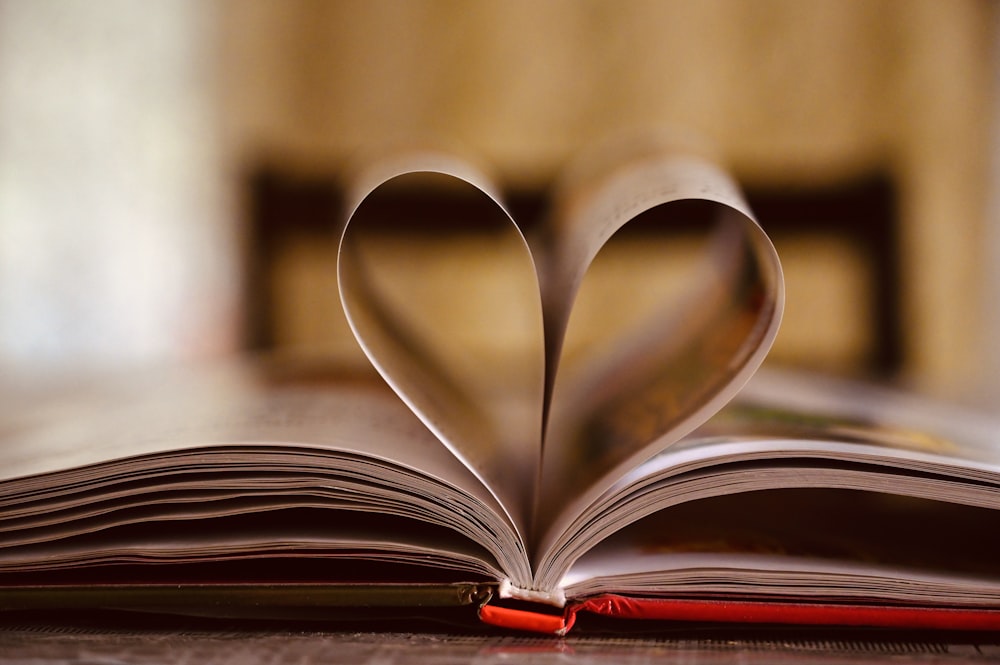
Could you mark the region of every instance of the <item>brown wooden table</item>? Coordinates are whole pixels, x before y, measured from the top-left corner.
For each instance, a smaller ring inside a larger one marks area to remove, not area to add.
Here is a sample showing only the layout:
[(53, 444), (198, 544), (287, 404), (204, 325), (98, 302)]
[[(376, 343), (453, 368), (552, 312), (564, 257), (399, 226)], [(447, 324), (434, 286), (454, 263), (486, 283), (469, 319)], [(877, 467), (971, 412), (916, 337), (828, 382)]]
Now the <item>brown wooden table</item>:
[(253, 626), (157, 627), (152, 619), (144, 626), (102, 625), (98, 623), (60, 623), (35, 620), (0, 625), (0, 662), (37, 663), (197, 663), (201, 665), (307, 663), (397, 664), (452, 663), (626, 663), (640, 665), (659, 663), (928, 663), (1000, 662), (1000, 635), (905, 635), (828, 631), (821, 634), (792, 631), (768, 632), (729, 629), (663, 626), (631, 635), (587, 631), (561, 639), (445, 628), (418, 632), (386, 632), (335, 627)]

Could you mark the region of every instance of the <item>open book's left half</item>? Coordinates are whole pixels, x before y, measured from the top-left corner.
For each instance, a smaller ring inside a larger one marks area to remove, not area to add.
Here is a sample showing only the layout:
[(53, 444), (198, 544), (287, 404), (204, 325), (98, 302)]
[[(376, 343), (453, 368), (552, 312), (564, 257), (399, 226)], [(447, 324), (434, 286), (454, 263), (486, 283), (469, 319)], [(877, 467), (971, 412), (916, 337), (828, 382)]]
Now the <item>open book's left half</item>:
[(3, 465), (0, 579), (6, 585), (104, 586), (162, 583), (257, 585), (445, 582), (496, 580), (519, 561), (517, 544), (494, 499), (372, 372), (339, 370), (286, 362), (258, 362), (123, 381), (7, 416), (2, 434)]

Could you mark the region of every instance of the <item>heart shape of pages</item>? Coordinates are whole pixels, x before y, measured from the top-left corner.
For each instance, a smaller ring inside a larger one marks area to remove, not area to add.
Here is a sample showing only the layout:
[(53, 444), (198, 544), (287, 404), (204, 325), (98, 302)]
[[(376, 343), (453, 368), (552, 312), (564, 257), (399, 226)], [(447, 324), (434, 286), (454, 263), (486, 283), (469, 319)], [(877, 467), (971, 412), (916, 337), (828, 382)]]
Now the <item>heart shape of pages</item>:
[(439, 153), (408, 154), (378, 163), (355, 180), (338, 256), (339, 290), (346, 317), (364, 352), (393, 390), (498, 499), (518, 533), (543, 546), (629, 470), (693, 430), (731, 399), (762, 362), (776, 334), (783, 304), (783, 284), (778, 257), (730, 178), (708, 160), (686, 154), (657, 152), (632, 159), (607, 159), (580, 165), (554, 194), (549, 219), (528, 239), (512, 218), (488, 179), (460, 160)]

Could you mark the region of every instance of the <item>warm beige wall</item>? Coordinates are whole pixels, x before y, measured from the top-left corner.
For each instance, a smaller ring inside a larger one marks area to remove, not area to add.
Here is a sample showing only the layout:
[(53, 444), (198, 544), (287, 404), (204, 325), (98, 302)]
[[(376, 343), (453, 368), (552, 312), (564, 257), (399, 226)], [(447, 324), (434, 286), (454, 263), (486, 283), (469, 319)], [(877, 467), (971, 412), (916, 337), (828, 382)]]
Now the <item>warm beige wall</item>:
[(227, 160), (217, 136), (218, 107), (215, 86), (215, 12), (200, 0), (137, 3), (129, 0), (0, 0), (0, 381), (18, 371), (34, 374), (53, 369), (105, 368), (208, 356), (232, 351), (240, 337), (238, 259), (235, 249), (237, 231), (223, 171)]
[[(698, 130), (717, 143), (742, 180), (788, 186), (837, 178), (875, 166), (888, 166), (900, 179), (905, 227), (906, 324), (911, 330), (911, 374), (925, 383), (952, 389), (975, 373), (980, 314), (977, 276), (987, 257), (980, 255), (992, 86), (993, 5), (983, 1), (893, 0), (846, 2), (839, 0), (753, 0), (589, 2), (569, 1), (446, 2), (234, 0), (225, 4), (222, 51), (225, 73), (229, 143), (236, 163), (245, 165), (264, 158), (279, 158), (303, 168), (338, 167), (351, 152), (397, 138), (436, 134), (459, 142), (494, 166), (509, 184), (544, 182), (580, 146), (615, 129), (668, 123)], [(817, 321), (825, 330), (837, 321)]]

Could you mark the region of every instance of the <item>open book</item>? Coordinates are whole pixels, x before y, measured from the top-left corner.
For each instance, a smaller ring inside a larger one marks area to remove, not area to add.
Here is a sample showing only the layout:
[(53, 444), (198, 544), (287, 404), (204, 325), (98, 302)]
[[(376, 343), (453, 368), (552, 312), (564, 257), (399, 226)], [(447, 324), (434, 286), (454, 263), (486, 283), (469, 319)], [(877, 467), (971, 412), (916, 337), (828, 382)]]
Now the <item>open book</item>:
[[(776, 335), (783, 304), (783, 280), (775, 251), (728, 175), (700, 155), (642, 145), (581, 160), (555, 192), (547, 224), (522, 234), (490, 180), (466, 163), (439, 153), (407, 154), (378, 162), (355, 179), (337, 261), (341, 304), (371, 368), (328, 368), (263, 362), (152, 377), (38, 398), (24, 391), (7, 396), (0, 428), (0, 610), (92, 607), (223, 615), (326, 616), (337, 608), (466, 606), (488, 624), (558, 633), (568, 631), (581, 611), (627, 618), (1000, 629), (1000, 440), (992, 423), (889, 393), (813, 379), (756, 372)], [(421, 233), (438, 200), (461, 198), (470, 228), (510, 261), (501, 291), (476, 292), (477, 281), (458, 273), (430, 290), (424, 264), (401, 273), (384, 270), (378, 253), (389, 237)], [(663, 260), (651, 238), (671, 223), (705, 231), (690, 243), (680, 290), (627, 279), (633, 262)], [(400, 191), (433, 193), (385, 230), (386, 204)], [(601, 263), (617, 257), (626, 274), (609, 278)], [(493, 340), (481, 340), (483, 329), (501, 331)]]

